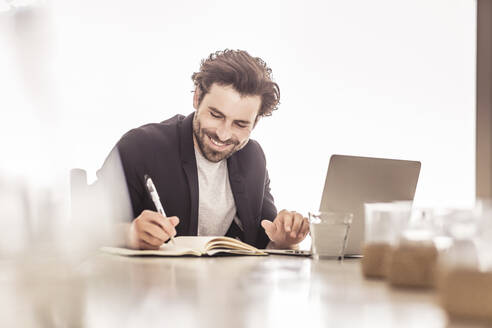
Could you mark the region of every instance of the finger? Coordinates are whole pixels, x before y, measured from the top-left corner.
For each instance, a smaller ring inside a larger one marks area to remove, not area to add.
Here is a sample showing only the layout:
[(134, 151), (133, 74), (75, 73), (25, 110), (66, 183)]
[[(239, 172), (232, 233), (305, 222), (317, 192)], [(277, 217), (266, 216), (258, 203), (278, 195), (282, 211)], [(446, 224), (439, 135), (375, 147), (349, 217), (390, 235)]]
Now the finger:
[(163, 220), (162, 221), (163, 216), (160, 213), (151, 211), (147, 211), (145, 218), (146, 223), (147, 222), (150, 222), (161, 227), (162, 228), (164, 228), (162, 224)]
[(300, 229), (302, 225), (303, 221), (303, 218), (301, 214), (297, 213), (295, 213), (292, 227), (291, 237), (294, 238), (295, 238), (300, 235)]
[(158, 247), (160, 247), (163, 243), (161, 240), (153, 236), (146, 232), (142, 232), (139, 236), (140, 241), (143, 241), (150, 245)]
[(301, 229), (301, 236), (303, 236), (303, 239), (308, 233), (310, 228), (309, 224), (309, 220), (307, 218), (303, 218), (303, 221)]
[(139, 247), (140, 249), (149, 250), (158, 250), (159, 248), (159, 246), (155, 246), (148, 243), (143, 240), (140, 240)]
[(277, 226), (272, 222), (268, 220), (262, 220), (261, 223), (261, 225), (264, 229), (268, 237), (272, 240), (272, 238), (276, 232), (277, 230)]
[(285, 230), (284, 225), (284, 220), (283, 215), (280, 215), (275, 218), (273, 222), (275, 224), (276, 228), (276, 233), (282, 232), (282, 234)]
[(161, 222), (162, 215), (157, 212), (148, 210), (146, 210), (142, 212), (141, 219), (144, 222), (151, 223), (161, 227), (162, 228), (163, 228)]
[(151, 222), (149, 222), (142, 225), (142, 231), (146, 233), (155, 238), (159, 239), (161, 242), (161, 244), (168, 240), (169, 236), (165, 230), (159, 225), (154, 224)]
[[(153, 212), (157, 215), (152, 215), (152, 217), (150, 217), (150, 221), (155, 224), (161, 227), (169, 236), (173, 236), (173, 238), (176, 234), (176, 231), (173, 224), (171, 224), (170, 218), (164, 217), (161, 214)], [(180, 220), (176, 217), (170, 217), (178, 219), (178, 224)]]
[(176, 234), (176, 230), (174, 226), (169, 219), (162, 216), (160, 218), (160, 223), (161, 225), (168, 234), (169, 236), (174, 237)]
[(174, 227), (176, 227), (179, 223), (180, 221), (178, 217), (174, 216), (172, 217), (168, 217), (169, 220)]
[(288, 212), (283, 215), (284, 230), (287, 232), (290, 232), (292, 229), (293, 218), (292, 213)]

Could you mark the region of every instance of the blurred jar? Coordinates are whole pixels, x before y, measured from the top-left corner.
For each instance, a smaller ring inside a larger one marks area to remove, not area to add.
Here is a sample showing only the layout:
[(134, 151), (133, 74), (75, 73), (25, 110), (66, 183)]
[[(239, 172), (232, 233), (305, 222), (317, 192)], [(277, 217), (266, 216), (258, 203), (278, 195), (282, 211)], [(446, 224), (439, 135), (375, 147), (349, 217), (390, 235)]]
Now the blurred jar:
[(442, 254), (439, 263), (441, 270), (447, 270), (457, 268), (465, 268), (475, 270), (479, 268), (479, 262), (476, 244), (476, 239), (479, 226), (480, 212), (475, 209), (454, 209), (438, 218), (442, 223), (442, 234), (450, 239), (450, 245)]
[(479, 263), (480, 271), (492, 271), (492, 201), (482, 201), (484, 200), (477, 202), (476, 211), (477, 215), (479, 216), (477, 233), (475, 239)]
[(453, 243), (448, 252), (443, 255), (440, 261), (439, 286), (438, 292), (441, 305), (451, 319), (470, 319), (492, 324), (492, 228), (492, 206), (487, 202), (478, 202), (474, 210), (464, 211), (457, 211), (448, 215), (445, 226), (446, 231), (452, 239)]
[(412, 202), (395, 202), (391, 203), (365, 203), (365, 241), (362, 250), (363, 257), (362, 260), (362, 271), (364, 276), (372, 278), (382, 278), (386, 276), (388, 255), (398, 239), (402, 229), (407, 223), (410, 217), (412, 205)]
[(28, 220), (30, 213), (27, 206), (28, 200), (28, 191), (24, 180), (4, 177), (0, 171), (0, 259), (9, 258), (16, 258), (28, 247), (30, 240), (30, 228)]
[(434, 286), (435, 278), (435, 273), (437, 264), (438, 252), (433, 240), (435, 233), (435, 229), (431, 210), (426, 209), (414, 211), (411, 219), (408, 223), (406, 228), (403, 229), (397, 244), (390, 252), (388, 256), (387, 263), (388, 270), (387, 275), (388, 282), (393, 286), (402, 287), (409, 287), (428, 288)]

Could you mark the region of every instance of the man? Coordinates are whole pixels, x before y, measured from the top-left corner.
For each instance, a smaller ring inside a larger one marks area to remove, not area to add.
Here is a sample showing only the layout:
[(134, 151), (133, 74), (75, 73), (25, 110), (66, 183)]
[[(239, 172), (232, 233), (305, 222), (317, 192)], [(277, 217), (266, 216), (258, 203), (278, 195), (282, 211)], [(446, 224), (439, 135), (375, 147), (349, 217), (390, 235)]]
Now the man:
[[(309, 226), (307, 220), (298, 213), (284, 210), (277, 213), (270, 190), (265, 158), (262, 150), (257, 142), (248, 138), (261, 117), (269, 116), (279, 103), (280, 92), (277, 84), (271, 80), (271, 71), (261, 59), (252, 57), (245, 51), (224, 50), (214, 53), (202, 62), (199, 72), (193, 74), (192, 78), (195, 86), (193, 105), (195, 112), (186, 117), (179, 115), (158, 124), (148, 124), (130, 131), (121, 138), (116, 147), (124, 174), (131, 202), (134, 220), (127, 227), (127, 246), (138, 249), (156, 249), (175, 235), (225, 235), (238, 238), (259, 248), (294, 248), (307, 236)], [(144, 178), (146, 174), (152, 178), (168, 218), (154, 211), (155, 207), (145, 188)], [(107, 159), (105, 166), (109, 166)]]

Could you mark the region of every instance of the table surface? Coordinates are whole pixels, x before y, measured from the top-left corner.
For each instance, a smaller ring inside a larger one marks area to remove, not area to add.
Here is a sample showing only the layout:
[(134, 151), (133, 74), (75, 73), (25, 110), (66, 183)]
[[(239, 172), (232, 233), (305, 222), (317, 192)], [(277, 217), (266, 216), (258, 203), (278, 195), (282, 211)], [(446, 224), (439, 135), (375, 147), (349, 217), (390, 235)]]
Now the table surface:
[(405, 327), (450, 327), (445, 314), (439, 306), (436, 293), (432, 291), (390, 288), (384, 281), (366, 279), (361, 275), (360, 259), (332, 260), (316, 260), (306, 257), (274, 255), (259, 257), (165, 258), (153, 257), (123, 257), (97, 253), (76, 266), (53, 260), (12, 266), (0, 261), (0, 284), (2, 291), (0, 298), (0, 325), (23, 327), (66, 327), (66, 322), (75, 327), (162, 327), (169, 324), (178, 327), (296, 327)]

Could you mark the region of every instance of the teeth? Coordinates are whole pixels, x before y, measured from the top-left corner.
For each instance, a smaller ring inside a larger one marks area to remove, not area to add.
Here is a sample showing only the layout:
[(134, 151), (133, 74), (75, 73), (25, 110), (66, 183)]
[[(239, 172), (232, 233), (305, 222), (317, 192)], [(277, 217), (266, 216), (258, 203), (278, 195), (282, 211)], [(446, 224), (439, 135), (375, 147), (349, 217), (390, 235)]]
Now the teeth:
[(223, 146), (226, 144), (222, 143), (221, 143), (217, 141), (210, 137), (210, 139), (215, 145), (219, 146)]

